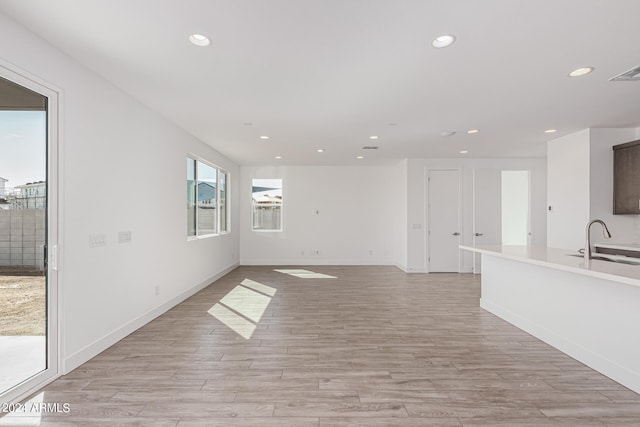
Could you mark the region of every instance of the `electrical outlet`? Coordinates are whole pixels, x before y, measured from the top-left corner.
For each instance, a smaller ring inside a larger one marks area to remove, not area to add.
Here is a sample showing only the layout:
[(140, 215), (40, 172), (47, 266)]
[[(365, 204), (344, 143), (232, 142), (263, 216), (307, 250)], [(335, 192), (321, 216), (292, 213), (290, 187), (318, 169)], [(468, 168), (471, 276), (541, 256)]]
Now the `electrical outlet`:
[(320, 255), (321, 251), (316, 249), (317, 250), (313, 250), (313, 255)]

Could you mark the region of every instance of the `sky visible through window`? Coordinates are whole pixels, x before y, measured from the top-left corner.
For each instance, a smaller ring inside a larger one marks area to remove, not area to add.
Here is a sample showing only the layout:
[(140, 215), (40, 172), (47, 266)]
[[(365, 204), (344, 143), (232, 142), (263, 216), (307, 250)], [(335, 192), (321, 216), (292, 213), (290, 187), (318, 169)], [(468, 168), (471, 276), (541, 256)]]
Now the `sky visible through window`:
[(46, 177), (46, 111), (0, 111), (0, 177), (9, 180), (5, 184), (8, 189), (31, 182), (44, 181)]
[(272, 197), (282, 197), (282, 179), (252, 179), (252, 194), (254, 198), (265, 197), (265, 196)]

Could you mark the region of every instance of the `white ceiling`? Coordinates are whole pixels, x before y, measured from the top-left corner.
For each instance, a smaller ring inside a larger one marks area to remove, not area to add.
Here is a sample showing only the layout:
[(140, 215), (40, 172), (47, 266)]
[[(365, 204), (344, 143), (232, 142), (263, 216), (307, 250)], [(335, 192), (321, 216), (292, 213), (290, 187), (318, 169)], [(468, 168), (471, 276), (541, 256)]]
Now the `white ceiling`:
[[(640, 0), (53, 0), (0, 0), (0, 10), (239, 164), (383, 164), (410, 157), (460, 157), (459, 150), (468, 150), (471, 157), (545, 156), (545, 141), (589, 127), (640, 127), (640, 82), (608, 82), (609, 78), (640, 64)], [(431, 47), (432, 38), (446, 33), (456, 35), (457, 43), (443, 50)], [(192, 46), (187, 37), (194, 32), (208, 35), (213, 43), (207, 48)], [(596, 71), (579, 79), (566, 77), (571, 70), (592, 65)], [(362, 151), (364, 145), (380, 145), (377, 151)], [(542, 132), (551, 127), (559, 130), (551, 136)], [(441, 137), (442, 131), (456, 131), (455, 136)], [(480, 129), (478, 134), (466, 134), (468, 129)], [(369, 141), (369, 135), (379, 135), (378, 141)], [(263, 134), (271, 138), (265, 142), (258, 137)]]

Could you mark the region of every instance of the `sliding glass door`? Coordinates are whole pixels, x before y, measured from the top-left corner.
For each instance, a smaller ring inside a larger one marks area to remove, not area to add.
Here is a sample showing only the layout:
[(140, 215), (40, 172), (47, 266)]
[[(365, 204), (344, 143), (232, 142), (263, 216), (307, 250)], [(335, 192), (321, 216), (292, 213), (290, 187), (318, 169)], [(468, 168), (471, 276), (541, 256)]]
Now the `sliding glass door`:
[(21, 395), (57, 373), (57, 278), (50, 265), (51, 237), (57, 238), (57, 227), (52, 219), (57, 217), (52, 210), (51, 196), (57, 187), (56, 179), (50, 180), (57, 168), (51, 166), (51, 158), (55, 159), (57, 151), (51, 134), (57, 135), (57, 97), (47, 88), (0, 66), (0, 401), (7, 401)]

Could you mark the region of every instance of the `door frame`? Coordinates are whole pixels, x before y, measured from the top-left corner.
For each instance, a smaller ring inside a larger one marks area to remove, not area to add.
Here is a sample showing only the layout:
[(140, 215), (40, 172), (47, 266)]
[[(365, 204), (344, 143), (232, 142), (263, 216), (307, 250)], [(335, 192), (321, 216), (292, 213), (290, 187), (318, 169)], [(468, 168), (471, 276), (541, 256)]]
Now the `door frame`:
[[(425, 272), (430, 273), (430, 269), (431, 240), (430, 231), (431, 227), (430, 220), (430, 202), (431, 198), (430, 189), (430, 177), (431, 171), (453, 171), (457, 172), (457, 220), (458, 231), (460, 234), (458, 237), (458, 243), (462, 242), (463, 233), (462, 214), (462, 193), (463, 189), (462, 184), (462, 170), (459, 168), (449, 168), (445, 167), (439, 168), (432, 168), (426, 167), (424, 179), (425, 187), (425, 195), (424, 204), (425, 220), (424, 224), (426, 225), (424, 232), (425, 237), (424, 258)], [(457, 273), (461, 272), (462, 257), (459, 249), (457, 261), (458, 266)]]
[[(471, 227), (472, 231), (471, 236), (471, 240), (473, 247), (478, 245), (476, 233), (480, 231), (478, 228), (478, 204), (479, 200), (478, 183), (478, 173), (484, 171), (495, 172), (499, 182), (498, 192), (499, 192), (501, 198), (502, 191), (501, 182), (503, 169), (499, 167), (475, 167), (472, 172), (472, 190), (471, 194), (472, 200), (472, 222)], [(473, 253), (472, 270), (473, 274), (481, 274), (481, 254), (477, 253)], [(499, 219), (500, 224), (499, 227), (501, 234), (501, 219)], [(501, 203), (498, 207), (501, 213)], [(482, 196), (486, 196), (486, 191)], [(500, 242), (502, 241), (502, 237), (500, 237)], [(488, 230), (481, 230), (485, 232)]]
[(47, 296), (47, 369), (0, 395), (2, 402), (14, 402), (23, 399), (60, 376), (63, 371), (63, 356), (62, 305), (62, 278), (60, 267), (63, 230), (63, 206), (61, 202), (63, 195), (62, 181), (63, 125), (63, 90), (27, 72), (0, 58), (0, 77), (1, 77), (47, 97), (47, 191), (46, 236), (47, 253), (46, 260)]
[[(472, 186), (472, 242), (473, 246), (477, 246), (475, 234), (477, 231), (477, 211), (478, 197), (476, 175), (477, 172), (483, 170), (490, 170), (498, 172), (500, 175), (500, 183), (502, 182), (503, 172), (510, 171), (518, 171), (527, 172), (527, 227), (526, 236), (527, 246), (532, 245), (532, 180), (533, 170), (530, 168), (513, 168), (491, 167), (481, 167), (473, 169), (472, 176), (473, 185)], [(480, 258), (480, 254), (476, 253), (473, 256), (473, 274), (481, 274), (481, 266), (478, 262)], [(500, 193), (502, 194), (502, 185), (500, 184)]]

